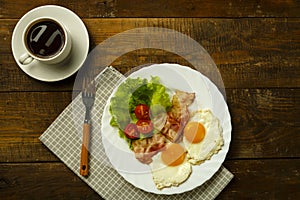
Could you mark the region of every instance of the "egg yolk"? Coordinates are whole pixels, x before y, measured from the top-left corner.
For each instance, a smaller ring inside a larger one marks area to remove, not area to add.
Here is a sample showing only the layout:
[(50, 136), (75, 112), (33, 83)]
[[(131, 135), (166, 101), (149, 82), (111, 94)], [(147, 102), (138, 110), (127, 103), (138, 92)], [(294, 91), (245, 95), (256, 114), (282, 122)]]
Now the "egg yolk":
[(191, 143), (198, 143), (202, 141), (205, 135), (205, 128), (202, 123), (196, 122), (190, 122), (185, 126), (184, 131), (184, 135), (188, 142), (189, 141)]
[(162, 151), (161, 156), (161, 160), (162, 158), (163, 163), (169, 166), (175, 166), (179, 165), (184, 161), (186, 153), (183, 147), (180, 145), (176, 143), (172, 143), (166, 147), (166, 150)]

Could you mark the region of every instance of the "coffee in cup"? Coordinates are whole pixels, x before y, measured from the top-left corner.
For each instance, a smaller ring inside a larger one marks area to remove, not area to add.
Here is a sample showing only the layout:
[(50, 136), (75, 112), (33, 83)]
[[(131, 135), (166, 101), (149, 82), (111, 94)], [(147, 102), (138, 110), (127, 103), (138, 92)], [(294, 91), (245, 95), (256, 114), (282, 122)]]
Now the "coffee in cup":
[(61, 62), (66, 59), (70, 52), (71, 48), (71, 40), (70, 35), (64, 25), (56, 20), (51, 18), (38, 18), (29, 23), (25, 29), (23, 35), (23, 41), (26, 51), (25, 53), (21, 55), (19, 61), (25, 65), (30, 64), (34, 60), (35, 60), (49, 64), (55, 64)]

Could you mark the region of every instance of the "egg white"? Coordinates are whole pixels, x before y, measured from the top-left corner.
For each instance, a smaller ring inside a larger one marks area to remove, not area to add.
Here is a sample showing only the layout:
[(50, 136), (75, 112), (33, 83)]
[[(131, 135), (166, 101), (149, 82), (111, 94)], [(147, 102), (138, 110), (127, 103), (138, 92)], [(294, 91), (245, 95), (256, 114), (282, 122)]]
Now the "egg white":
[(222, 128), (217, 117), (214, 116), (211, 110), (207, 109), (203, 110), (198, 110), (191, 114), (191, 118), (190, 118), (189, 122), (197, 122), (202, 123), (206, 130), (204, 138), (201, 142), (197, 143), (190, 143), (184, 136), (183, 139), (183, 143), (185, 147), (187, 150), (187, 157), (189, 162), (194, 165), (200, 164), (206, 160), (208, 160), (221, 149), (224, 143), (224, 142), (222, 134)]
[(152, 158), (153, 162), (150, 164), (152, 175), (153, 180), (155, 185), (156, 185), (157, 189), (162, 189), (167, 187), (178, 186), (186, 180), (187, 180), (190, 175), (192, 171), (192, 168), (186, 157), (185, 158), (184, 162), (179, 165), (175, 166), (169, 166), (165, 165), (161, 159), (161, 153), (159, 153)]

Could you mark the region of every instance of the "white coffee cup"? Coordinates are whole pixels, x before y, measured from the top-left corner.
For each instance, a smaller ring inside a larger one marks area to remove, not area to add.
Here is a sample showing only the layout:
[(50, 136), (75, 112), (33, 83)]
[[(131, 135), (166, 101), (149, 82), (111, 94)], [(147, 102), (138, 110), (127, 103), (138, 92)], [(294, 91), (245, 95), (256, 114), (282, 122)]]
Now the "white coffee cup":
[(50, 17), (42, 17), (32, 20), (26, 27), (22, 35), (23, 39), (23, 44), (25, 48), (25, 52), (19, 57), (19, 62), (24, 65), (28, 65), (34, 60), (48, 64), (55, 64), (59, 63), (63, 61), (67, 58), (70, 53), (72, 46), (72, 42), (70, 34), (64, 25), (60, 22)]

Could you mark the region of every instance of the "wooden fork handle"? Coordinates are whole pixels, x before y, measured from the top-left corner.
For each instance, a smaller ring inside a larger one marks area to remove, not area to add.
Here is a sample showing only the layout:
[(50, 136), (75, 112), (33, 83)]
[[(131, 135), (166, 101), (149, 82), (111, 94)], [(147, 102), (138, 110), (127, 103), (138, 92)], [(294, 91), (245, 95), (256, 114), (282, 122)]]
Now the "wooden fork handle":
[(86, 123), (84, 123), (83, 128), (83, 133), (82, 146), (81, 151), (80, 168), (80, 175), (84, 176), (88, 176), (88, 151), (89, 147), (90, 131), (90, 124)]

